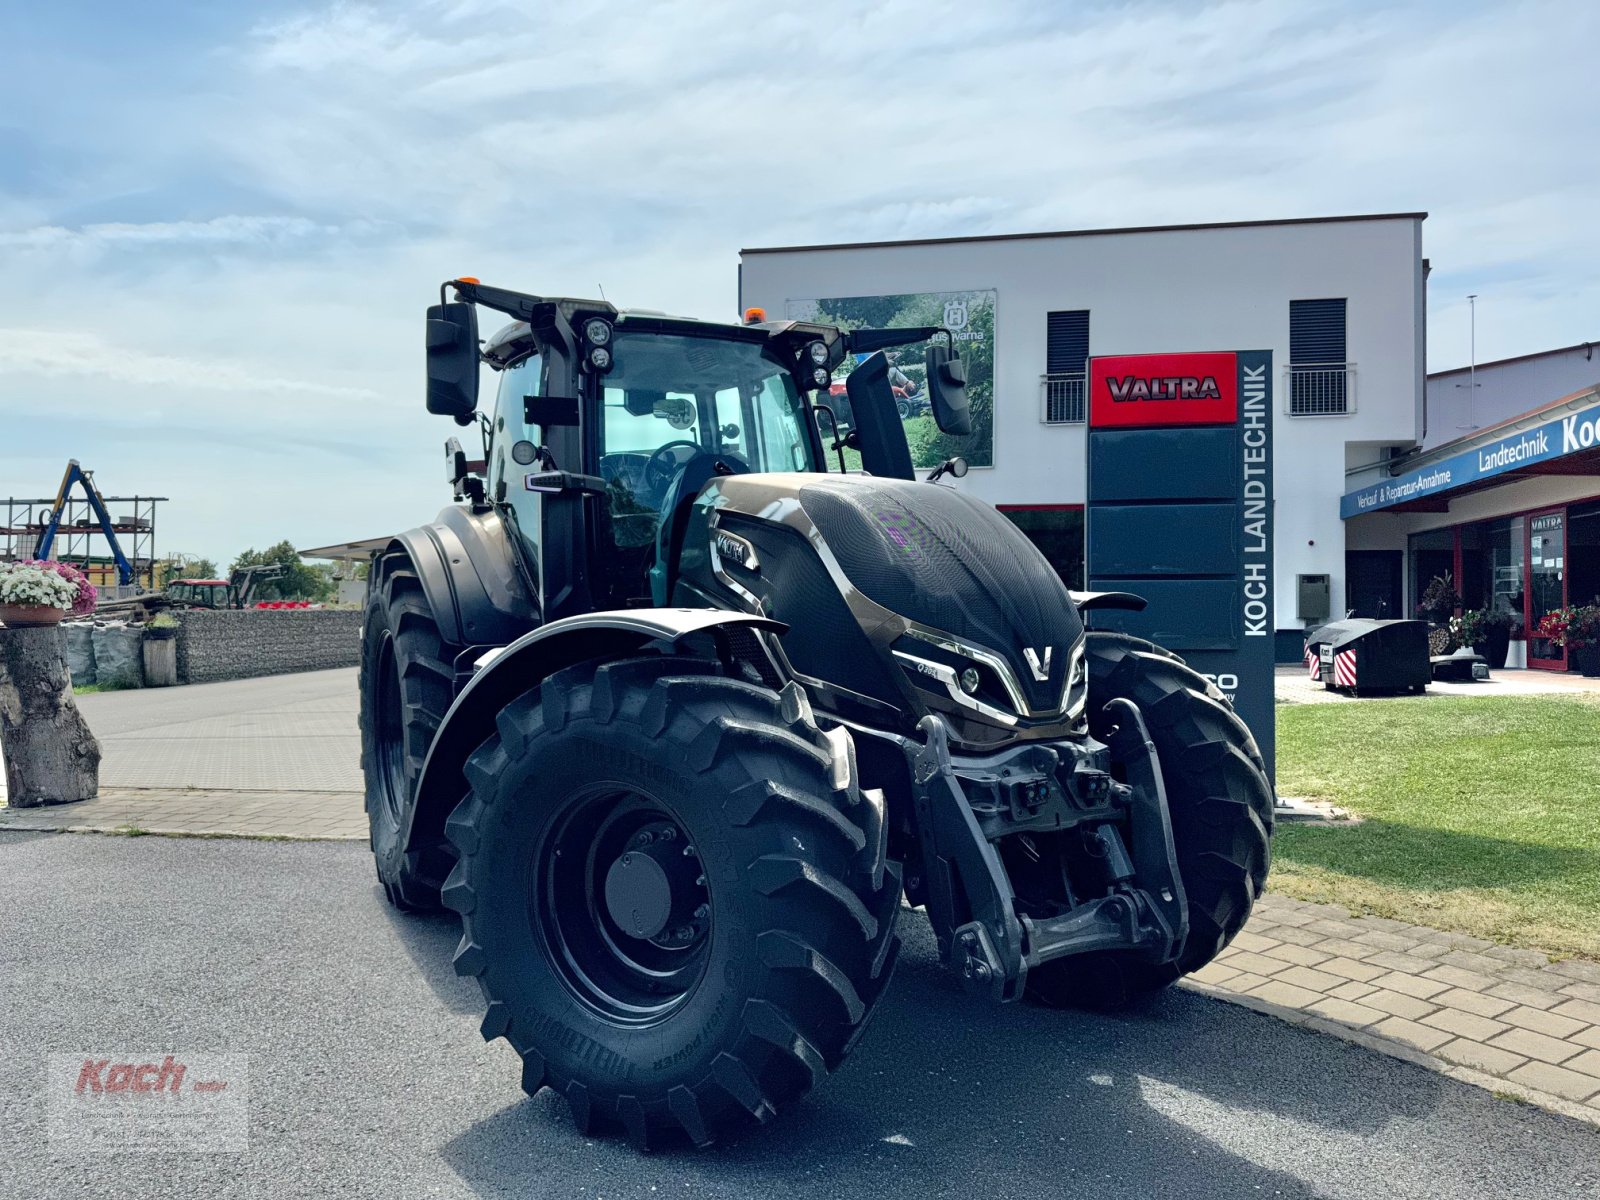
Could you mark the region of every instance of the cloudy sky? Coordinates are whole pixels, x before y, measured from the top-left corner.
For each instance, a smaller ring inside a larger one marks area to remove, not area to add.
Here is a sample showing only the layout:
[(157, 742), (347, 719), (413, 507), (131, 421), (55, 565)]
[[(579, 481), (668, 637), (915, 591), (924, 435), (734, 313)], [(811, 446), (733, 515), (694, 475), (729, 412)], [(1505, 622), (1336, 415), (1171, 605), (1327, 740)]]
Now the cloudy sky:
[(1591, 2), (1382, 4), (1285, 0), (1211, 4), (900, 0), (792, 5), (706, 0), (667, 5), (415, 0), (367, 4), (0, 0), (0, 495), (52, 493), (67, 457), (80, 458), (107, 491), (167, 494), (160, 548), (227, 558), (284, 536), (303, 546), (383, 533), (427, 519), (445, 499), (439, 446), (452, 429), (422, 413), (420, 312), (445, 277), (464, 273), (546, 294), (605, 292), (615, 302), (713, 316), (733, 314), (739, 246), (1427, 209), (1431, 367), (1467, 360), (1466, 293), (1479, 292), (1479, 361), (1600, 337), (1600, 94), (1594, 86), (1600, 7)]

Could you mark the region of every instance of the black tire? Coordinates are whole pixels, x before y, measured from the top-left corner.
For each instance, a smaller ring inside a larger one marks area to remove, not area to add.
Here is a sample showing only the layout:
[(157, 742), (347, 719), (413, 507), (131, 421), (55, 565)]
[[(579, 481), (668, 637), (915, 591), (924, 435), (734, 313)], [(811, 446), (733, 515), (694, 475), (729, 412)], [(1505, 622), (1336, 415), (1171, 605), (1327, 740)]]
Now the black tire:
[[(454, 962), (459, 974), (477, 977), (488, 1005), (483, 1037), (505, 1037), (523, 1059), (522, 1086), (531, 1095), (548, 1086), (563, 1094), (584, 1133), (620, 1126), (641, 1149), (683, 1135), (702, 1147), (732, 1129), (773, 1118), (834, 1070), (860, 1036), (891, 975), (898, 948), (899, 867), (887, 861), (882, 794), (860, 790), (849, 735), (820, 732), (798, 685), (780, 694), (726, 677), (714, 662), (657, 656), (584, 665), (561, 672), (508, 706), (466, 769), (471, 792), (446, 825), (460, 858), (443, 892), (465, 928)], [(638, 846), (641, 832), (657, 831), (653, 849), (682, 843), (699, 877), (681, 882), (696, 921), (678, 952), (627, 933), (596, 886), (625, 863), (615, 846)], [(636, 961), (656, 972), (653, 988), (641, 986)]]
[(1087, 634), (1091, 734), (1104, 740), (1112, 723), (1102, 710), (1112, 698), (1127, 698), (1139, 706), (1157, 750), (1170, 810), (1179, 868), (1187, 897), (1190, 931), (1176, 962), (1157, 967), (1129, 952), (1106, 952), (1057, 960), (1029, 973), (1028, 993), (1039, 1001), (1054, 1005), (1114, 1009), (1128, 1006), (1209, 963), (1242, 928), (1265, 885), (1270, 862), (1274, 793), (1255, 739), (1215, 686), (1170, 652), (1144, 640), (1108, 631)]
[(407, 852), (401, 838), (402, 820), (413, 801), (416, 784), (434, 735), (451, 702), (453, 677), (450, 657), (408, 557), (390, 552), (374, 563), (364, 622), (360, 676), (362, 760), (370, 838), (378, 878), (392, 904), (405, 911), (428, 911), (440, 908), (440, 889), (452, 862), (443, 843)]
[(900, 419), (904, 420), (909, 418), (912, 414), (912, 409), (910, 404), (904, 399), (898, 399), (896, 403), (897, 413)]

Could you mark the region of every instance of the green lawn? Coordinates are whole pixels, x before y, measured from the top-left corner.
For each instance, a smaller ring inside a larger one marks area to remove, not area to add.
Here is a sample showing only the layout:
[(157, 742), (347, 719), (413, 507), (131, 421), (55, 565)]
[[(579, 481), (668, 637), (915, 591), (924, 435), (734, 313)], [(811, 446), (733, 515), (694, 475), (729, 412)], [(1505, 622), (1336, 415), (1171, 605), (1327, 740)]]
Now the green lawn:
[(1341, 827), (1280, 826), (1274, 849), (1273, 891), (1509, 943), (1600, 959), (1600, 704), (1580, 699), (1538, 697), (1402, 699), (1278, 706), (1278, 787), (1281, 794), (1329, 800), (1360, 815), (1362, 823)]

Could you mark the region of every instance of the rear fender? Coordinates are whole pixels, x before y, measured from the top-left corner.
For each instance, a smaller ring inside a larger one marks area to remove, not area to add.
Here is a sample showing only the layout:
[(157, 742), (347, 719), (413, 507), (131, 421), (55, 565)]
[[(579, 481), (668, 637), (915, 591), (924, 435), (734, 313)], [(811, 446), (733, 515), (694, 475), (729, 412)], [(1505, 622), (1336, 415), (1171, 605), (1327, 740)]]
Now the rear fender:
[(462, 505), (444, 509), (434, 523), (411, 530), (397, 537), (389, 548), (405, 551), (413, 565), (444, 642), (452, 646), (505, 645), (526, 634), (538, 621), (538, 607), (517, 567), (518, 557), (511, 530), (496, 512), (475, 512)]
[(585, 661), (616, 659), (654, 649), (679, 653), (679, 644), (694, 633), (709, 632), (715, 637), (718, 653), (728, 661), (760, 655), (755, 664), (765, 678), (783, 682), (778, 665), (756, 639), (747, 636), (754, 631), (780, 633), (788, 628), (783, 623), (756, 615), (708, 609), (664, 608), (605, 611), (555, 621), (479, 658), (479, 668), (447, 712), (433, 740), (419, 780), (406, 834), (408, 848), (435, 844), (443, 838), (445, 820), (469, 789), (462, 770), (470, 754), (496, 730), (496, 717), (505, 706), (558, 671)]

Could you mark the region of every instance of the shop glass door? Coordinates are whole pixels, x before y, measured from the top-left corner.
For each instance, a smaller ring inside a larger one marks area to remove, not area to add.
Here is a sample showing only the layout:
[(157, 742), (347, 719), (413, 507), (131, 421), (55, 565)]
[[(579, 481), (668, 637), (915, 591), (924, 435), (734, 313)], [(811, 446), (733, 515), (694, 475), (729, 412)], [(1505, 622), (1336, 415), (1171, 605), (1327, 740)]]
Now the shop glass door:
[(1566, 605), (1566, 562), (1565, 509), (1531, 515), (1528, 521), (1527, 590), (1528, 657), (1530, 667), (1566, 670), (1566, 649), (1532, 633), (1545, 615)]

